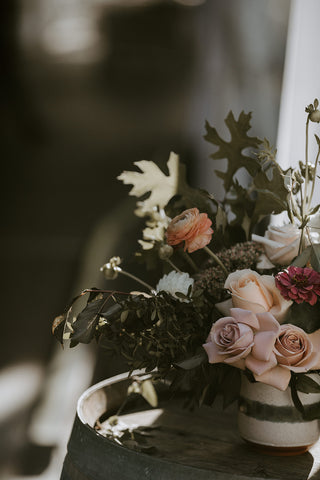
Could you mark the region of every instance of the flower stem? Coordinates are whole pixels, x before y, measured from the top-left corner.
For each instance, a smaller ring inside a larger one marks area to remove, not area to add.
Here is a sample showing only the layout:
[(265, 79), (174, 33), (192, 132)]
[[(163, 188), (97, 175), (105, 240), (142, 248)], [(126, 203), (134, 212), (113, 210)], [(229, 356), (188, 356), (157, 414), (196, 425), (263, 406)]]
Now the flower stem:
[(200, 271), (199, 270), (197, 266), (193, 260), (188, 253), (180, 249), (179, 252), (183, 255), (185, 259), (193, 269), (196, 272)]
[(310, 208), (315, 186), (316, 175), (317, 167), (318, 162), (320, 153), (320, 147), (319, 145), (318, 152), (316, 158), (314, 170), (314, 176), (312, 186), (312, 188), (308, 204), (309, 209)]
[[(309, 115), (308, 115), (306, 123), (306, 130), (305, 153), (305, 175), (304, 192), (303, 194), (301, 206), (301, 210), (302, 224), (304, 224), (305, 219), (307, 216), (307, 194), (309, 178), (308, 163), (308, 139), (309, 119)], [(304, 248), (304, 225), (301, 229), (301, 234), (299, 248), (299, 253), (301, 253)]]
[(121, 273), (126, 276), (136, 281), (141, 284), (147, 288), (153, 293), (155, 290), (154, 288), (145, 282), (134, 275), (126, 271), (125, 271), (119, 267), (116, 267), (115, 270), (119, 273)]
[(179, 273), (183, 273), (182, 272), (168, 257), (165, 261), (170, 264), (171, 267)]
[(307, 197), (307, 190), (309, 179), (308, 160), (308, 138), (309, 120), (309, 116), (308, 116), (306, 124), (306, 133), (305, 152), (305, 182), (304, 195), (302, 207), (302, 218), (306, 214), (305, 210)]
[(208, 255), (212, 257), (215, 261), (222, 269), (226, 276), (227, 277), (229, 273), (228, 272), (226, 268), (221, 261), (217, 256), (217, 255), (212, 252), (206, 245), (204, 248)]

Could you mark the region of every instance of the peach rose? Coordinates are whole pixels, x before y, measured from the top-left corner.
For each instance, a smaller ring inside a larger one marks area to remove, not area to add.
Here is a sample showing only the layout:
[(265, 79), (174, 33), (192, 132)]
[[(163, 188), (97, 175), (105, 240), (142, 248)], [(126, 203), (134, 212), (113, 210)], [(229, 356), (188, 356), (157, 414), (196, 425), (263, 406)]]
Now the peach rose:
[(318, 351), (314, 351), (313, 345), (307, 333), (299, 327), (288, 324), (283, 324), (281, 328), (279, 336), (276, 341), (274, 349), (278, 364), (297, 373), (305, 372), (313, 368), (318, 359), (320, 354)]
[(231, 317), (222, 318), (214, 323), (207, 339), (207, 343), (203, 346), (208, 356), (209, 363), (226, 363), (238, 368), (245, 369), (246, 367), (255, 371), (262, 373), (270, 369), (276, 365), (277, 361), (273, 352), (274, 344), (280, 329), (280, 325), (270, 313), (255, 314), (250, 311), (237, 308), (231, 308)]
[(320, 356), (320, 352), (313, 340), (317, 341), (319, 335), (318, 331), (310, 335), (300, 328), (289, 324), (283, 324), (280, 328), (280, 332), (276, 340), (273, 351), (277, 361), (277, 365), (269, 370), (261, 373), (255, 372), (255, 380), (269, 384), (284, 391), (289, 384), (291, 376), (291, 371), (298, 373), (304, 373), (319, 368)]
[(280, 226), (270, 225), (267, 230), (264, 237), (253, 234), (252, 236), (252, 240), (264, 245), (266, 255), (272, 264), (279, 264), (285, 266), (289, 265), (291, 262), (298, 254), (301, 231), (298, 227), (292, 224), (288, 224)]
[(179, 215), (172, 219), (167, 229), (166, 236), (168, 244), (172, 246), (179, 245), (185, 241), (184, 250), (190, 253), (202, 248), (209, 244), (211, 240), (213, 232), (211, 228), (212, 223), (207, 214), (205, 213), (199, 213), (198, 208), (193, 208), (184, 211)]
[[(224, 287), (230, 291), (232, 296), (232, 306), (252, 311), (254, 313), (270, 312), (280, 323), (283, 320), (293, 301), (285, 300), (276, 286), (274, 277), (269, 275), (260, 275), (256, 272), (249, 269), (244, 269), (231, 273), (227, 278)], [(223, 314), (228, 305), (224, 305)], [(219, 303), (217, 308), (221, 309)]]

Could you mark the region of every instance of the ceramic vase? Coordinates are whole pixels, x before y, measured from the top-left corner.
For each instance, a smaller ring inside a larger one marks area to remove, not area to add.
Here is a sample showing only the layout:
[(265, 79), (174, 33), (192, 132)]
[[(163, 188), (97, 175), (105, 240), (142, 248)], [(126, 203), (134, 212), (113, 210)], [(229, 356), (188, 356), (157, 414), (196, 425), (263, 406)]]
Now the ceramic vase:
[[(243, 375), (242, 380), (238, 416), (238, 425), (240, 436), (255, 448), (265, 453), (275, 455), (298, 455), (307, 451), (318, 439), (320, 434), (319, 421), (315, 420), (306, 421), (295, 407), (291, 397), (291, 390), (289, 386), (285, 391), (281, 391), (271, 386), (258, 382), (252, 383)], [(299, 392), (299, 398), (306, 409), (313, 408), (320, 400), (320, 393), (313, 393), (305, 394)], [(311, 374), (312, 378), (319, 382), (319, 375)]]

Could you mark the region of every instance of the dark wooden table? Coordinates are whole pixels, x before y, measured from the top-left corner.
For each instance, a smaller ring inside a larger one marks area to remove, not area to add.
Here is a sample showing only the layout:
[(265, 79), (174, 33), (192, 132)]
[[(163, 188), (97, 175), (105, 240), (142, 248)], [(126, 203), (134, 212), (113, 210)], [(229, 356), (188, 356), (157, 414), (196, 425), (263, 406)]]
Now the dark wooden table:
[(139, 452), (117, 444), (102, 435), (105, 424), (102, 420), (99, 434), (93, 427), (95, 422), (105, 410), (111, 414), (123, 399), (128, 385), (124, 376), (118, 376), (101, 383), (87, 391), (79, 402), (78, 413), (70, 440), (62, 480), (101, 480), (151, 479), (156, 480), (260, 480), (264, 479), (275, 480), (320, 480), (320, 442), (314, 445), (309, 452), (299, 456), (287, 457), (268, 456), (257, 452), (239, 437), (236, 421), (236, 411), (234, 407), (224, 411), (218, 406), (213, 409), (206, 407), (191, 412), (182, 408), (182, 398), (173, 401), (168, 399), (160, 400), (159, 407), (152, 409), (143, 400), (139, 403), (132, 405), (130, 410), (119, 417), (128, 427), (140, 427), (146, 434), (143, 438), (144, 448), (150, 448), (150, 454)]

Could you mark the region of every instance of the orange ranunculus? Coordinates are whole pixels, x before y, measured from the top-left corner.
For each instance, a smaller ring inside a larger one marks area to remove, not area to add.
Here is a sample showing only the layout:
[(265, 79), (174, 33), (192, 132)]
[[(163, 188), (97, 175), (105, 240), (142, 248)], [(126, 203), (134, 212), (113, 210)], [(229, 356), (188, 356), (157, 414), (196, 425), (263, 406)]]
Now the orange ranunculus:
[(172, 246), (181, 244), (185, 241), (184, 250), (190, 253), (202, 248), (211, 242), (213, 231), (211, 227), (212, 223), (207, 214), (205, 213), (200, 213), (196, 207), (185, 211), (171, 220), (166, 233), (167, 243)]

